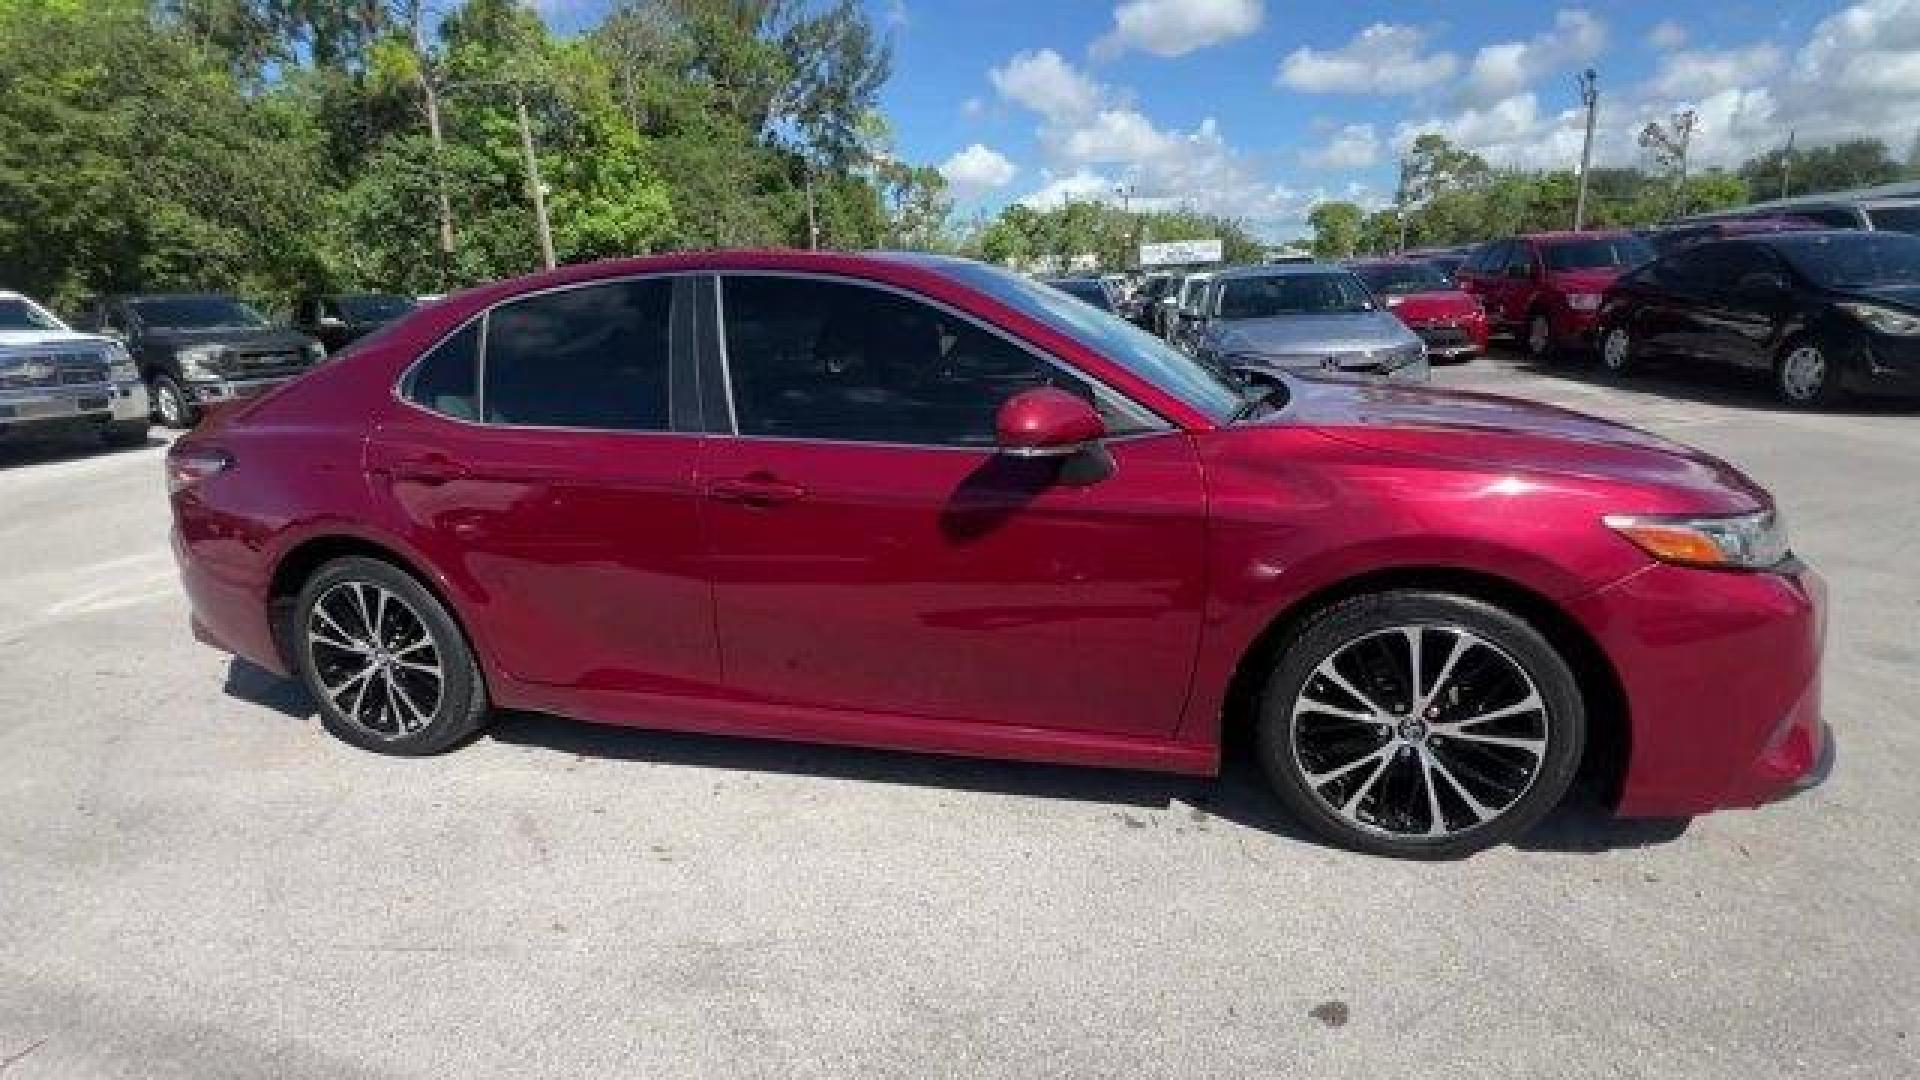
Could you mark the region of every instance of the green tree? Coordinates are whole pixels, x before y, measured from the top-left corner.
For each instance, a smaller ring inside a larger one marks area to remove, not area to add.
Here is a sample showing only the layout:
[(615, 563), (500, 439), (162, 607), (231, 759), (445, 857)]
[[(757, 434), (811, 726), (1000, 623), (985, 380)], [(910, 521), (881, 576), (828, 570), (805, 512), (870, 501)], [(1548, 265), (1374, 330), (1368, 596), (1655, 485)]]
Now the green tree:
[[(1903, 170), (1884, 142), (1878, 139), (1865, 138), (1840, 141), (1828, 145), (1796, 148), (1789, 157), (1784, 147), (1749, 159), (1739, 167), (1738, 173), (1757, 197), (1765, 199), (1781, 197), (1783, 174), (1790, 179), (1785, 195), (1816, 194), (1890, 182), (1900, 178)], [(1790, 161), (1790, 169), (1783, 169), (1783, 164)]]
[(1360, 207), (1350, 202), (1331, 200), (1314, 205), (1307, 220), (1314, 230), (1311, 249), (1316, 258), (1327, 259), (1347, 258), (1354, 254), (1360, 242), (1364, 215)]

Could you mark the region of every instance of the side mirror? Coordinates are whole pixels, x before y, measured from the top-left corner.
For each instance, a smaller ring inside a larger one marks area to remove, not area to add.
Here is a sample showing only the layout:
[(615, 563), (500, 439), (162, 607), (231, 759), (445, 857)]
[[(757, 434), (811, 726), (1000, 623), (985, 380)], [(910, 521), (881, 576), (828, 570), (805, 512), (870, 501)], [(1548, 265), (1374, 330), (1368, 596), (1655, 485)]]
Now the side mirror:
[(996, 416), (996, 440), (1001, 451), (1009, 456), (1026, 458), (1065, 457), (1078, 453), (1094, 444), (1106, 434), (1104, 422), (1091, 404), (1079, 397), (1054, 387), (1041, 387), (1017, 393), (1002, 404)]

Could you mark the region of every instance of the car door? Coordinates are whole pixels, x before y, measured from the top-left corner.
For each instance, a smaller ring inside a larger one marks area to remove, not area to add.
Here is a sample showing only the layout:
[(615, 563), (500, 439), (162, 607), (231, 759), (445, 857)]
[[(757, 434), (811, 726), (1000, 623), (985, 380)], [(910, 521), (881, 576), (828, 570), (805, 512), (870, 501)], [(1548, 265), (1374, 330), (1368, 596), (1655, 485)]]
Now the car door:
[[(951, 722), (1094, 731), (1110, 735), (1167, 736), (1177, 725), (1198, 643), (1203, 593), (1204, 488), (1189, 437), (1129, 401), (953, 309), (878, 285), (808, 276), (726, 274), (719, 281), (729, 436), (711, 441), (704, 460), (712, 576), (727, 682), (735, 692), (766, 703)], [(1107, 419), (1112, 470), (1102, 478), (1074, 477), (1095, 458), (1039, 460), (1000, 455), (992, 444), (996, 409), (1007, 397), (1040, 385), (1056, 385), (1094, 400)]]
[(1696, 309), (1702, 355), (1716, 362), (1757, 370), (1771, 370), (1776, 331), (1788, 316), (1791, 300), (1785, 289), (1769, 287), (1765, 282), (1785, 282), (1786, 267), (1761, 246), (1742, 241), (1730, 241), (1701, 246), (1697, 251), (1710, 258)]
[(413, 368), (400, 388), (408, 405), (392, 410), (369, 435), (368, 470), (400, 533), (465, 579), (463, 592), (486, 598), (474, 617), (484, 625), (481, 637), (510, 676), (530, 683), (620, 694), (695, 695), (718, 687), (719, 669), (694, 472), (702, 438), (696, 413), (674, 405), (674, 390), (687, 395), (692, 377), (680, 359), (691, 314), (690, 279), (651, 276), (566, 287), (505, 301), (445, 340)]
[(1497, 292), (1501, 320), (1510, 326), (1523, 327), (1529, 318), (1536, 293), (1540, 271), (1533, 247), (1524, 240), (1512, 241), (1506, 251)]
[(1479, 298), (1495, 323), (1504, 325), (1506, 320), (1502, 295), (1505, 286), (1504, 269), (1512, 241), (1497, 241), (1477, 251), (1472, 260), (1462, 267), (1460, 280), (1464, 289)]
[(1646, 353), (1675, 357), (1688, 356), (1689, 342), (1680, 307), (1684, 300), (1685, 285), (1691, 275), (1690, 252), (1682, 250), (1624, 275), (1616, 286), (1630, 308), (1627, 325), (1632, 337)]

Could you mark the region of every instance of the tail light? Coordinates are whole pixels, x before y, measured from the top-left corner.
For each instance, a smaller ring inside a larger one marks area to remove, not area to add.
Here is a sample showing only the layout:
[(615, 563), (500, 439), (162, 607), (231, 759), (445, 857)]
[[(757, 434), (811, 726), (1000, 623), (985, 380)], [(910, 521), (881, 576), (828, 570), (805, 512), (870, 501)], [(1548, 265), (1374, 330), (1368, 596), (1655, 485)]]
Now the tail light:
[(231, 468), (235, 462), (230, 453), (217, 447), (177, 444), (167, 457), (166, 471), (169, 493), (178, 493), (196, 485), (207, 478)]

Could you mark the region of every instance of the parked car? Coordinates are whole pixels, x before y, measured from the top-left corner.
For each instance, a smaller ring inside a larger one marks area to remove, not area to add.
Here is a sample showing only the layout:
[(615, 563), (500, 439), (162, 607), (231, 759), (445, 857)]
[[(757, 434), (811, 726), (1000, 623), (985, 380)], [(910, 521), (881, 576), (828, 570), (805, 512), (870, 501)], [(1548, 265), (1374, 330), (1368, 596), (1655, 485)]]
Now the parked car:
[(1647, 242), (1629, 232), (1533, 233), (1491, 243), (1478, 251), (1460, 267), (1456, 277), (1461, 287), (1478, 298), (1487, 312), (1494, 330), (1514, 334), (1531, 358), (1539, 362), (1549, 361), (1564, 351), (1590, 348), (1593, 322), (1605, 288), (1622, 273), (1655, 257)]
[(1844, 191), (1805, 195), (1765, 201), (1738, 208), (1697, 215), (1684, 220), (1693, 222), (1791, 215), (1816, 221), (1824, 228), (1876, 231), (1892, 231), (1920, 234), (1920, 181), (1905, 181)]
[(1115, 311), (1111, 294), (1103, 280), (1099, 278), (1053, 278), (1044, 280), (1046, 284), (1098, 309), (1111, 313)]
[(1388, 309), (1419, 336), (1426, 346), (1429, 360), (1468, 360), (1487, 349), (1490, 334), (1485, 313), (1477, 300), (1454, 285), (1434, 264), (1410, 259), (1387, 259), (1356, 262), (1349, 266)]
[(1920, 396), (1920, 237), (1895, 232), (1781, 232), (1706, 243), (1676, 252), (1623, 277), (1608, 291), (1601, 315), (1603, 367), (1621, 375), (1652, 356), (1767, 371), (1781, 400), (1795, 407), (1831, 406), (1850, 393)]
[(1177, 347), (1190, 352), (1193, 346), (1192, 336), (1195, 330), (1205, 322), (1204, 305), (1210, 283), (1215, 275), (1211, 272), (1199, 272), (1182, 275), (1167, 320), (1167, 339)]
[(1448, 281), (1452, 282), (1458, 269), (1478, 248), (1474, 244), (1456, 247), (1415, 249), (1404, 252), (1403, 258), (1428, 264), (1441, 271)]
[(293, 322), (294, 328), (320, 341), (329, 352), (336, 352), (362, 337), (412, 312), (417, 306), (413, 298), (392, 294), (357, 293), (306, 296), (295, 306)]
[(104, 336), (75, 332), (45, 308), (19, 292), (0, 290), (0, 436), (31, 436), (70, 431), (94, 431), (110, 446), (136, 446), (145, 443), (149, 429), (147, 392), (125, 347)]
[(1213, 368), (1259, 372), (1308, 370), (1330, 375), (1381, 377), (1401, 381), (1425, 381), (1429, 376), (1427, 354), (1420, 337), (1378, 303), (1363, 282), (1349, 269), (1323, 264), (1281, 264), (1230, 270), (1219, 273), (1207, 294), (1207, 307), (1191, 332), (1194, 355)]
[[(623, 724), (1205, 774), (1218, 768), (1227, 730), (1245, 724), (1281, 800), (1326, 837), (1370, 852), (1421, 857), (1457, 856), (1518, 835), (1559, 802), (1583, 768), (1599, 768), (1619, 814), (1673, 816), (1767, 801), (1820, 777), (1829, 741), (1818, 710), (1823, 586), (1790, 552), (1771, 497), (1729, 465), (1670, 441), (1576, 413), (1493, 396), (1291, 377), (1246, 387), (1040, 283), (994, 267), (938, 256), (746, 251), (598, 262), (464, 292), (279, 392), (226, 411), (170, 449), (168, 475), (180, 567), (199, 639), (306, 682), (330, 731), (370, 751), (425, 755), (459, 746), (498, 708), (538, 710)], [(1265, 297), (1271, 269), (1221, 278), (1228, 306)]]
[(1792, 216), (1766, 216), (1747, 218), (1731, 218), (1689, 223), (1679, 223), (1648, 230), (1643, 234), (1657, 255), (1663, 256), (1696, 244), (1718, 239), (1784, 231), (1812, 231), (1831, 228), (1812, 218)]
[(1172, 306), (1172, 291), (1177, 283), (1177, 276), (1166, 273), (1157, 272), (1146, 275), (1132, 300), (1128, 318), (1142, 329), (1159, 336), (1163, 336), (1164, 317)]
[(131, 352), (148, 387), (155, 415), (167, 427), (186, 428), (198, 422), (205, 404), (248, 398), (306, 372), (327, 355), (319, 341), (302, 333), (270, 325), (266, 319), (238, 299), (222, 294), (150, 294), (102, 297), (87, 306), (81, 325), (122, 341)]

